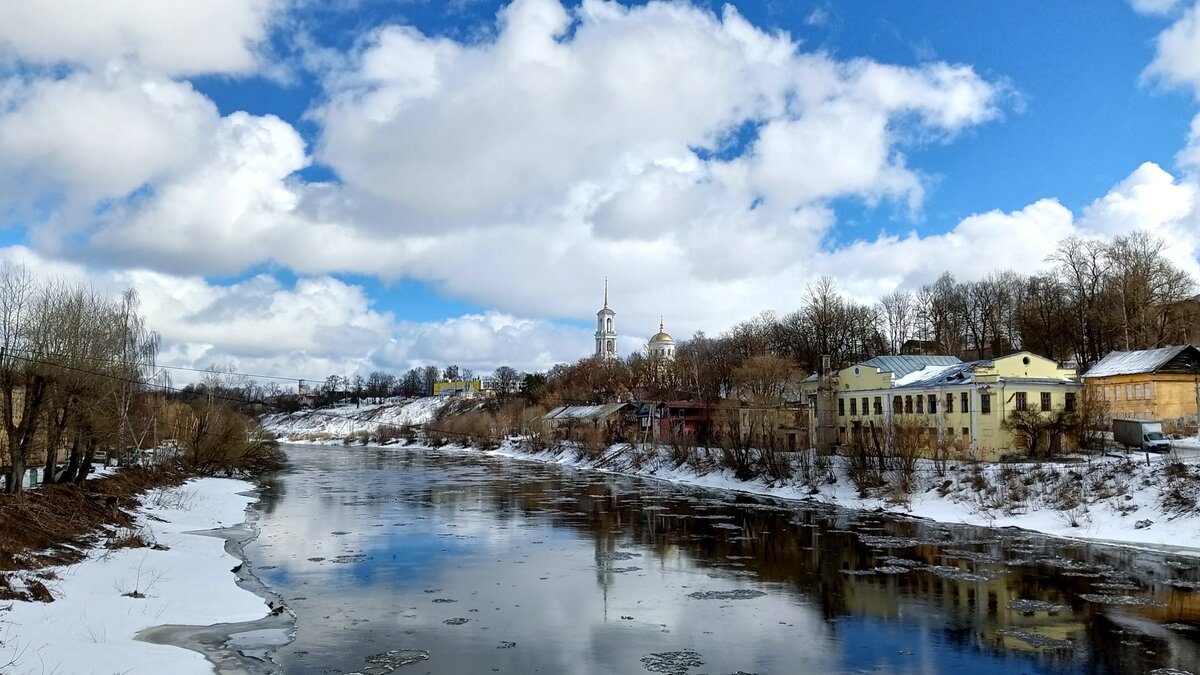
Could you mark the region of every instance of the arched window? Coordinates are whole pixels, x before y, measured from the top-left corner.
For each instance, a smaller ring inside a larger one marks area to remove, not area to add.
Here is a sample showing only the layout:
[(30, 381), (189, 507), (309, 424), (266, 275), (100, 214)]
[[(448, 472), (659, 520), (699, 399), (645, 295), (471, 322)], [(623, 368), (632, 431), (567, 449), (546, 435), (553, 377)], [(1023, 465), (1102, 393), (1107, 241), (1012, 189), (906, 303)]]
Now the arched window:
[(612, 340), (608, 340), (607, 343), (607, 351), (611, 353), (615, 351), (614, 341)]
[(613, 319), (610, 318), (606, 319), (606, 332), (612, 332), (613, 328), (612, 327), (612, 320)]

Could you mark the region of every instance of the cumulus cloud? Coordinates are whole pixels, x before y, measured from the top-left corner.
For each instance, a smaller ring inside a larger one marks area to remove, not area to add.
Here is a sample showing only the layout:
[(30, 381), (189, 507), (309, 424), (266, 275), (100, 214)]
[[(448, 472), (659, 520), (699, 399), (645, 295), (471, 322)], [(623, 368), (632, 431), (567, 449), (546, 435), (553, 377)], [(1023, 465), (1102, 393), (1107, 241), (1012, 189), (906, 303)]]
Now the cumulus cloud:
[(1146, 75), (1164, 80), (1168, 83), (1191, 87), (1200, 99), (1200, 3), (1190, 7), (1168, 28), (1157, 37), (1155, 58), (1146, 70)]
[(270, 23), (284, 4), (282, 0), (123, 0), (119, 2), (94, 2), (90, 0), (0, 0), (0, 55), (6, 53), (20, 60), (33, 63), (80, 65), (97, 70), (114, 61), (131, 61), (152, 71), (167, 75), (214, 73), (245, 74), (259, 67), (258, 50), (268, 37)]
[[(45, 258), (23, 246), (0, 248), (0, 261), (23, 264), (47, 279), (53, 278), (94, 285), (115, 295), (128, 287), (138, 290), (142, 311), (163, 341), (159, 364), (192, 368), (231, 367), (240, 372), (276, 374), (319, 380), (329, 374), (366, 374), (379, 368), (393, 373), (422, 365), (456, 363), (485, 374), (501, 364), (527, 371), (545, 369), (558, 362), (575, 360), (590, 351), (591, 331), (573, 326), (492, 311), (427, 322), (406, 321), (378, 308), (362, 286), (327, 276), (306, 277), (288, 286), (266, 273), (233, 284), (215, 284), (197, 276), (180, 276), (139, 269), (103, 271)], [(197, 380), (201, 375), (182, 371), (171, 374), (177, 385)]]
[[(756, 199), (780, 211), (840, 196), (893, 197), (921, 203), (920, 181), (896, 150), (898, 122), (911, 120), (924, 131), (948, 135), (996, 116), (999, 90), (966, 67), (935, 63), (923, 68), (899, 68), (862, 60), (838, 62), (823, 54), (804, 53), (786, 33), (769, 34), (753, 26), (728, 5), (720, 17), (690, 5), (657, 3), (635, 8), (588, 0), (572, 16), (555, 0), (518, 0), (501, 12), (496, 40), (469, 45), (427, 36), (405, 26), (378, 29), (348, 70), (327, 78), (331, 99), (318, 113), (324, 128), (318, 156), (336, 169), (353, 193), (387, 211), (389, 224), (411, 230), (487, 225), (560, 209), (578, 190), (590, 190), (601, 210), (606, 198), (620, 199), (617, 186), (653, 172), (676, 171), (679, 190), (697, 192), (701, 202), (721, 201), (728, 215), (744, 210)], [(697, 149), (717, 150), (736, 145), (733, 160), (698, 159)]]
[[(714, 333), (763, 309), (795, 309), (807, 282), (826, 272), (864, 300), (928, 281), (946, 269), (967, 280), (1001, 267), (1034, 272), (1061, 236), (1113, 236), (1144, 227), (1167, 239), (1181, 264), (1196, 265), (1198, 188), (1193, 177), (1145, 164), (1077, 214), (1050, 197), (1009, 212), (981, 210), (945, 233), (895, 234), (830, 248), (838, 199), (888, 205), (919, 219), (928, 187), (919, 162), (922, 146), (947, 142), (1000, 116), (1007, 90), (963, 65), (936, 62), (904, 67), (807, 51), (789, 34), (758, 29), (730, 7), (718, 14), (680, 2), (632, 6), (589, 0), (569, 9), (556, 0), (518, 0), (500, 11), (494, 36), (462, 42), (395, 25), (376, 27), (347, 53), (320, 60), (324, 96), (309, 114), (321, 131), (317, 146), (309, 149), (296, 129), (276, 116), (224, 114), (179, 76), (200, 72), (251, 73), (278, 3), (180, 4), (151, 11), (219, 13), (232, 27), (207, 54), (193, 51), (209, 23), (201, 16), (187, 45), (160, 44), (173, 28), (147, 35), (123, 9), (103, 18), (93, 36), (77, 40), (68, 25), (60, 48), (0, 26), (0, 51), (23, 61), (75, 65), (0, 82), (0, 214), (23, 204), (39, 253), (88, 262), (79, 274), (141, 288), (148, 312), (167, 337), (168, 357), (181, 365), (229, 361), (246, 370), (314, 374), (451, 361), (482, 371), (503, 363), (530, 370), (591, 353), (590, 331), (554, 322), (563, 317), (587, 319), (598, 308), (601, 279), (609, 275), (625, 348), (656, 330), (660, 313), (679, 338), (699, 328)], [(331, 276), (340, 272), (420, 280), (439, 293), (494, 310), (415, 324), (377, 309), (362, 288)], [(1164, 32), (1147, 76), (1200, 89), (1194, 7)], [(204, 277), (235, 276), (264, 263), (287, 268), (302, 280), (287, 286), (266, 275), (223, 286)], [(335, 169), (337, 181), (311, 184), (296, 174), (315, 160)], [(1200, 167), (1199, 140), (1179, 154), (1182, 169)], [(10, 249), (4, 255), (37, 256), (33, 251)]]

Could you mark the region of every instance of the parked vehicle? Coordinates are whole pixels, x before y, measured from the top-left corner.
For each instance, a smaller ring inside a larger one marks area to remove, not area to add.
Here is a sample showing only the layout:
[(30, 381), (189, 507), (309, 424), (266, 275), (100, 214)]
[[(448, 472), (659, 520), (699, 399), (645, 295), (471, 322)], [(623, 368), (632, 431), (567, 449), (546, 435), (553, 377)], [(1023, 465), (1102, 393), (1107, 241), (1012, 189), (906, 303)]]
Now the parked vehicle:
[(1163, 432), (1161, 422), (1155, 421), (1124, 419), (1113, 419), (1113, 436), (1115, 441), (1129, 448), (1133, 448), (1148, 452), (1170, 452), (1170, 442)]

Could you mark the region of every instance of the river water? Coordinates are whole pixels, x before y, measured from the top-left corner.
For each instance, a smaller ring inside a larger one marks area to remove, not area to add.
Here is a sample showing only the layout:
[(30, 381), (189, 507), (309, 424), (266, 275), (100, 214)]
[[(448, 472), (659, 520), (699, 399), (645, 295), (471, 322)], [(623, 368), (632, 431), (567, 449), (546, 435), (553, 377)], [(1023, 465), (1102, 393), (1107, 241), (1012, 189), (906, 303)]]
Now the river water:
[(293, 468), (269, 482), (259, 505), (259, 537), (244, 548), (251, 570), (296, 613), (296, 640), (272, 655), (286, 673), (671, 673), (681, 675), (747, 673), (1148, 673), (1160, 669), (1200, 672), (1200, 562), (1194, 559), (1044, 538), (1017, 531), (959, 527), (757, 498), (458, 451), (288, 446)]

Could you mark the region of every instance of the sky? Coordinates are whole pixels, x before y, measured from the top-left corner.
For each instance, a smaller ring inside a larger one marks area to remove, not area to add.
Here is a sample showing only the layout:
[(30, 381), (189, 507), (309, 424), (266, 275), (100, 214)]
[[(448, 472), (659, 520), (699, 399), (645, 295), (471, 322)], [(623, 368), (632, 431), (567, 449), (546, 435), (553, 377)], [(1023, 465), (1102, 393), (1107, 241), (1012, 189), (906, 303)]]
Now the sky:
[(932, 281), (945, 270), (966, 281), (1003, 268), (1036, 273), (1062, 238), (1111, 238), (1142, 228), (1166, 240), (1173, 261), (1200, 277), (1200, 5), (1180, 0), (1104, 0), (1087, 6), (1019, 0), (1003, 4), (917, 1), (618, 2), (361, 0), (329, 4), (310, 0), (42, 0), (0, 0), (0, 259), (114, 291), (135, 287), (149, 323), (163, 335), (163, 364), (309, 378), (453, 363), (483, 373), (505, 364), (530, 372), (589, 355), (606, 276), (623, 354), (642, 349), (661, 318), (677, 339), (718, 332), (768, 309), (782, 314), (800, 306), (807, 283), (830, 274), (848, 297), (863, 301)]

